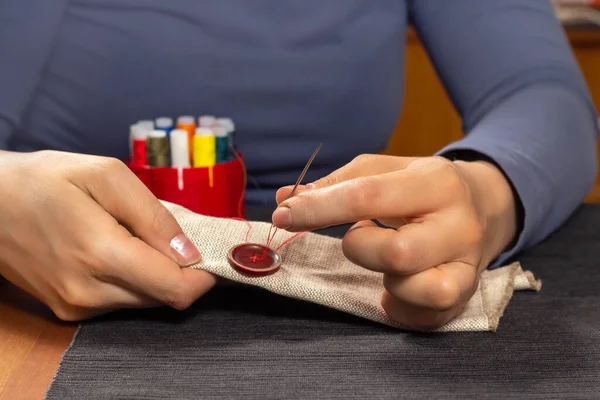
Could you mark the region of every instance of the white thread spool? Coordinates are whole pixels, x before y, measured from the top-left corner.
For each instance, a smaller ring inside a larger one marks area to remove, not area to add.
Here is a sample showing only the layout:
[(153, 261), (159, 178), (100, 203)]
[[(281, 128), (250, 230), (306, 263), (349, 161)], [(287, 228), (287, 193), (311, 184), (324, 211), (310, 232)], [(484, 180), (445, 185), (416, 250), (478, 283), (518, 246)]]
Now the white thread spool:
[(213, 116), (209, 115), (204, 115), (198, 118), (198, 127), (210, 128), (215, 124), (216, 120), (217, 119)]
[(175, 129), (171, 131), (170, 136), (171, 164), (173, 168), (190, 168), (189, 149), (189, 143), (188, 132), (182, 129)]

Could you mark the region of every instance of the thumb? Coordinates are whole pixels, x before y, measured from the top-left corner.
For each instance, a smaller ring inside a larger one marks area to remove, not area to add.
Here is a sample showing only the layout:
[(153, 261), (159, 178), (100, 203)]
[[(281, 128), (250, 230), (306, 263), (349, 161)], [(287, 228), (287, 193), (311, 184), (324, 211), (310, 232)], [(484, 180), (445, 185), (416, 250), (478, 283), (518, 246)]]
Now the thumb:
[(200, 252), (184, 233), (178, 223), (170, 212), (130, 170), (127, 166), (118, 160), (108, 158), (101, 161), (105, 164), (99, 169), (93, 169), (94, 173), (78, 175), (80, 181), (74, 183), (90, 195), (93, 199), (120, 223), (136, 236), (155, 249), (182, 266), (187, 266), (200, 262)]

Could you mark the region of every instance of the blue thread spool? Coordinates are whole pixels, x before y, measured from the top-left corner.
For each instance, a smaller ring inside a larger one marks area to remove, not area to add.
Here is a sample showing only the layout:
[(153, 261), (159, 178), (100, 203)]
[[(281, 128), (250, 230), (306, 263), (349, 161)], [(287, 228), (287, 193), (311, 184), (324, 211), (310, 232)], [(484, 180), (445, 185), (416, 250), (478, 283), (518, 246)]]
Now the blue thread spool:
[[(173, 123), (173, 119), (169, 117), (160, 117), (155, 119), (155, 128), (156, 130), (160, 130), (165, 132), (167, 136), (167, 141), (169, 144), (171, 130), (175, 129), (174, 128)], [(171, 161), (171, 157), (170, 152), (168, 155), (169, 159), (169, 164)]]
[(155, 124), (155, 129), (165, 131), (167, 135), (168, 136), (173, 128), (173, 119), (168, 117), (160, 117), (156, 119)]

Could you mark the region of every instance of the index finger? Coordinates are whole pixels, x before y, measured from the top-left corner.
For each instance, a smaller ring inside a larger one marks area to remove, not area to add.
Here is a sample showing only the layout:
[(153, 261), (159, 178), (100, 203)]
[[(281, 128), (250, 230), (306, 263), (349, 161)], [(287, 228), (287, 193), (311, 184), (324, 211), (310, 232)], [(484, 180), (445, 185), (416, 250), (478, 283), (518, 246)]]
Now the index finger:
[(274, 213), (272, 219), (274, 224), (279, 228), (291, 231), (301, 231), (325, 228), (329, 226), (351, 223), (363, 220), (403, 217), (409, 217), (436, 210), (441, 203), (440, 189), (429, 172), (423, 169), (404, 169), (383, 174), (352, 179), (323, 188), (307, 191), (282, 202)]
[[(297, 189), (296, 194), (309, 190), (328, 187), (338, 183), (357, 178), (381, 174), (405, 168), (417, 158), (413, 157), (401, 157), (385, 155), (365, 154), (361, 154), (353, 159), (351, 162), (336, 170), (326, 176), (306, 185), (300, 185)], [(289, 197), (293, 189), (293, 185), (289, 185), (278, 190), (276, 194), (276, 200), (278, 204), (282, 202)]]

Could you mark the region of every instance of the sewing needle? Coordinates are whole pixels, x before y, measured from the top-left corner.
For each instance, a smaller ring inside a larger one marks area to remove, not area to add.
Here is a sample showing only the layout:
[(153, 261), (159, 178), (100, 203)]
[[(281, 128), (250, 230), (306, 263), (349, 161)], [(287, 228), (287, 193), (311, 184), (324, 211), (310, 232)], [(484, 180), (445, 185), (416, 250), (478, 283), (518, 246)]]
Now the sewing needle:
[(299, 177), (294, 186), (292, 191), (289, 196), (288, 199), (292, 197), (294, 194), (297, 188), (303, 179), (309, 168), (316, 156), (322, 146), (322, 142), (314, 152), (311, 157), (308, 161)]
[[(293, 196), (297, 188), (302, 181), (309, 168), (316, 156), (322, 146), (321, 142), (314, 152), (311, 157), (306, 164), (302, 172), (296, 182), (288, 198), (288, 199)], [(277, 231), (277, 227), (272, 223), (269, 231), (265, 250), (269, 246)], [(267, 253), (263, 253), (263, 256)], [(273, 228), (275, 228), (274, 230), (273, 232)]]

